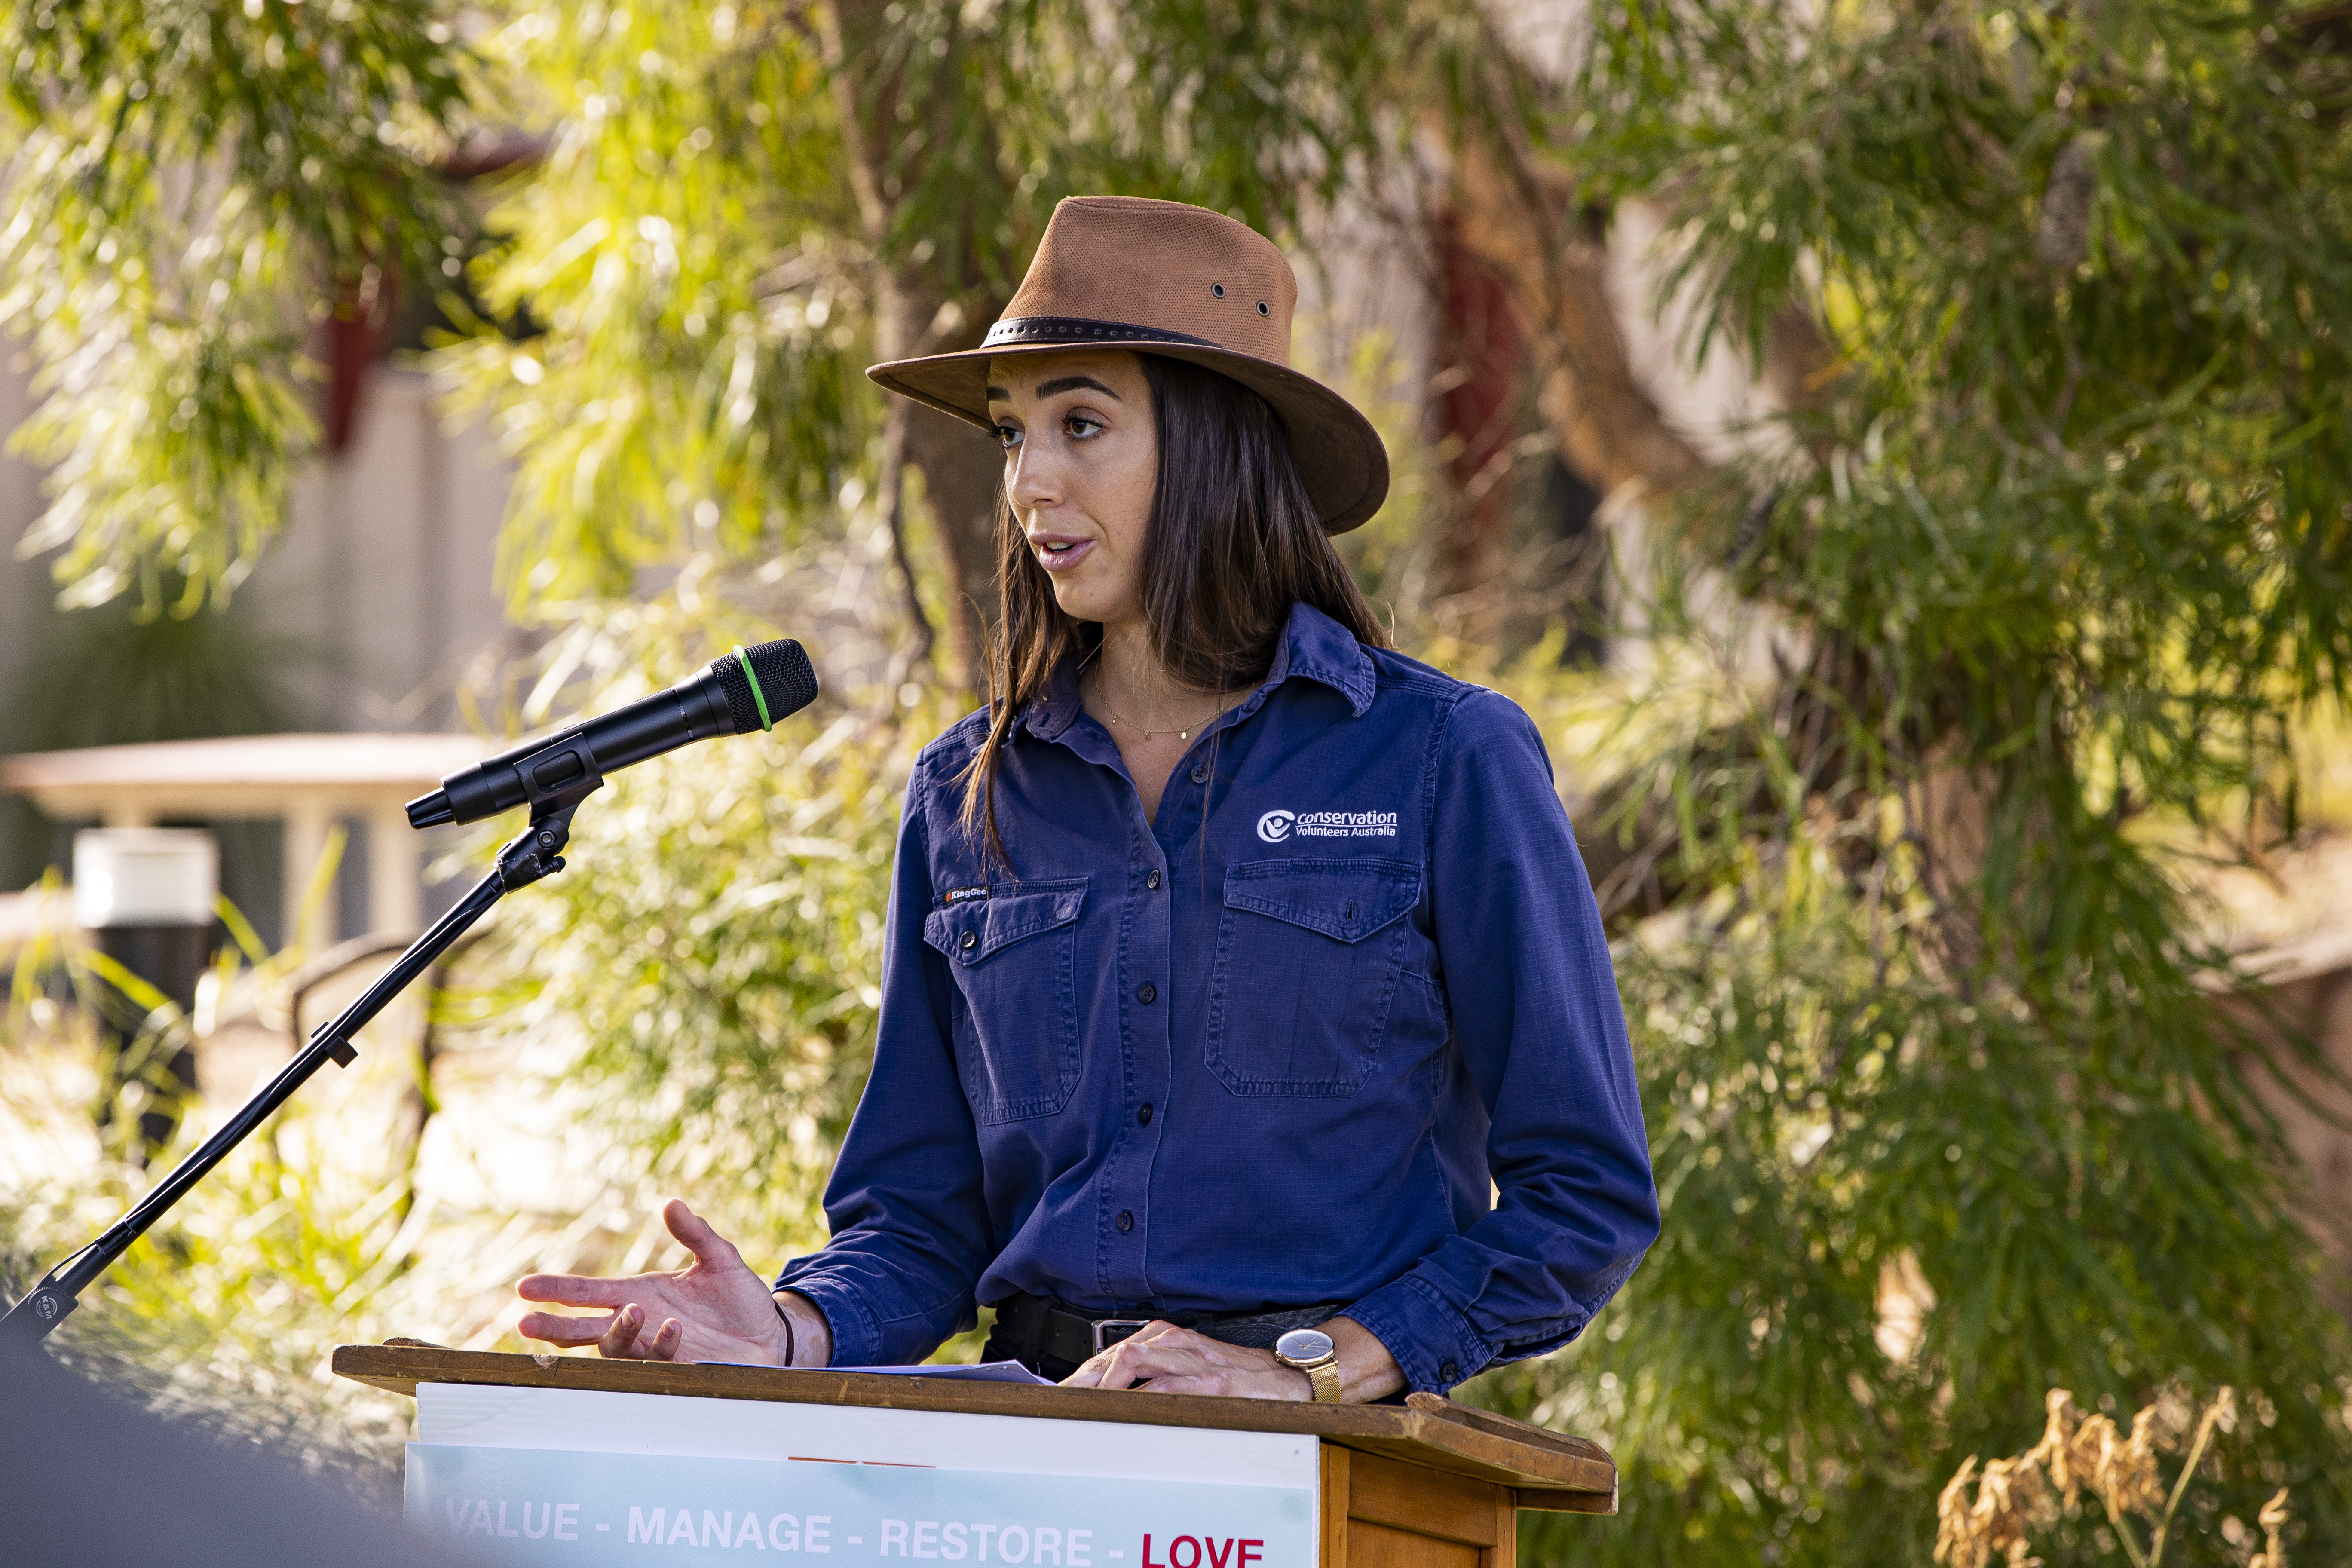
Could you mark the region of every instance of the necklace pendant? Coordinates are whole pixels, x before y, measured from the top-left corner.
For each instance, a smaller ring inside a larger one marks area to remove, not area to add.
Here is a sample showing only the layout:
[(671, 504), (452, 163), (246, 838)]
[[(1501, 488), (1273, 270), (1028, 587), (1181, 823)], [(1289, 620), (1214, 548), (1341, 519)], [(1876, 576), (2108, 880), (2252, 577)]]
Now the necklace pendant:
[(1179, 731), (1180, 739), (1189, 740), (1189, 731)]

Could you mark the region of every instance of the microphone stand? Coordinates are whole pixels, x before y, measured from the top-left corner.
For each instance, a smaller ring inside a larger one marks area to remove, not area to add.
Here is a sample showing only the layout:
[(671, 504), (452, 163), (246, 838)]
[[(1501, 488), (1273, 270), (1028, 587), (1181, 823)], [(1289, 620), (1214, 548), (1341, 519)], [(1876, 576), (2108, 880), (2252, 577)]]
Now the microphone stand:
[(500, 850), (496, 868), (414, 942), (363, 995), (314, 1032), (306, 1047), (228, 1121), (100, 1237), (54, 1267), (0, 1319), (0, 1342), (38, 1342), (77, 1309), (80, 1293), (330, 1059), (345, 1068), (357, 1058), (351, 1038), (506, 894), (562, 869), (572, 815), (581, 802), (603, 784), (602, 773), (583, 739), (570, 735), (548, 750), (572, 752), (581, 765), (563, 769), (560, 787), (540, 787), (528, 763), (522, 771), (531, 788), (530, 825)]

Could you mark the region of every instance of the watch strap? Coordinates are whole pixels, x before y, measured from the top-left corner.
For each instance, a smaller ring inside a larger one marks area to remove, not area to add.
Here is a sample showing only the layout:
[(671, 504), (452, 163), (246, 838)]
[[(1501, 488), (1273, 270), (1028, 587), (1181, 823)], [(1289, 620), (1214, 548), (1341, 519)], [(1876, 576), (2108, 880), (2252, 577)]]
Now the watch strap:
[(1315, 1403), (1343, 1403), (1342, 1380), (1334, 1356), (1308, 1363), (1298, 1364), (1297, 1368), (1308, 1376), (1313, 1386)]

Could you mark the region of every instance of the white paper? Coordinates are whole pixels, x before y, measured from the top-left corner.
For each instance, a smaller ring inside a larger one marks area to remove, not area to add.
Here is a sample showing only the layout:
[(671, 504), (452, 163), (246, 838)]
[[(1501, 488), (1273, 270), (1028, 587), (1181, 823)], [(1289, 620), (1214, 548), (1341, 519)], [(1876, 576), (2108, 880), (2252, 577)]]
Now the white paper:
[(929, 1377), (950, 1381), (1055, 1386), (1052, 1380), (1037, 1375), (1015, 1360), (967, 1364), (952, 1363), (906, 1365), (830, 1367), (825, 1370), (857, 1373)]

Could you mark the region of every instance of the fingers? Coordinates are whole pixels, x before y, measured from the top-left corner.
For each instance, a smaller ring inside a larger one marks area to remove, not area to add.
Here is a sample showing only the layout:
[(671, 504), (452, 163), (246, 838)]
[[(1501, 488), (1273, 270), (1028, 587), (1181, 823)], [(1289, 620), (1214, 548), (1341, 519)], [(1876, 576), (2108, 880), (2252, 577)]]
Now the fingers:
[(1123, 1388), (1130, 1385), (1132, 1379), (1117, 1381), (1119, 1352), (1154, 1341), (1170, 1332), (1183, 1333), (1176, 1326), (1164, 1321), (1155, 1320), (1119, 1343), (1089, 1358), (1070, 1376), (1062, 1381), (1064, 1386)]
[(1312, 1388), (1300, 1374), (1280, 1368), (1271, 1372), (1218, 1368), (1192, 1375), (1158, 1377), (1144, 1386), (1144, 1392), (1255, 1398), (1297, 1402), (1311, 1400)]
[(667, 1228), (701, 1264), (716, 1268), (746, 1268), (739, 1250), (691, 1210), (682, 1200), (672, 1199), (664, 1206), (663, 1216)]
[(535, 1312), (526, 1314), (517, 1322), (517, 1331), (527, 1338), (569, 1348), (597, 1342), (611, 1326), (612, 1318), (602, 1314), (592, 1317), (572, 1317), (551, 1313)]
[(1186, 1357), (1197, 1345), (1215, 1342), (1164, 1321), (1155, 1321), (1132, 1336), (1090, 1360), (1080, 1369), (1097, 1368), (1095, 1381), (1078, 1385), (1122, 1389), (1171, 1371), (1192, 1371), (1199, 1363), (1199, 1356)]
[(596, 1341), (599, 1355), (609, 1358), (630, 1358), (634, 1353), (632, 1349), (645, 1316), (644, 1310), (634, 1302), (624, 1307), (613, 1318), (606, 1331)]
[(1286, 1399), (1298, 1397), (1295, 1385), (1305, 1382), (1299, 1375), (1281, 1367), (1268, 1351), (1234, 1345), (1167, 1323), (1157, 1323), (1085, 1363), (1067, 1382), (1071, 1385), (1119, 1389), (1148, 1386), (1153, 1392), (1235, 1394)]
[(1133, 1387), (1164, 1375), (1191, 1373), (1203, 1370), (1202, 1359), (1178, 1350), (1140, 1347), (1129, 1352), (1123, 1345), (1111, 1354), (1103, 1368), (1097, 1386), (1115, 1389)]
[(611, 1279), (572, 1275), (534, 1274), (520, 1279), (516, 1286), (517, 1294), (523, 1300), (565, 1305), (612, 1308), (625, 1305), (638, 1279)]
[(614, 1314), (574, 1318), (551, 1313), (527, 1313), (517, 1324), (518, 1331), (528, 1338), (568, 1348), (593, 1344), (601, 1356), (617, 1359), (672, 1359), (683, 1334), (677, 1319), (666, 1319), (656, 1334), (640, 1348), (637, 1339), (647, 1317), (644, 1307), (631, 1302)]

